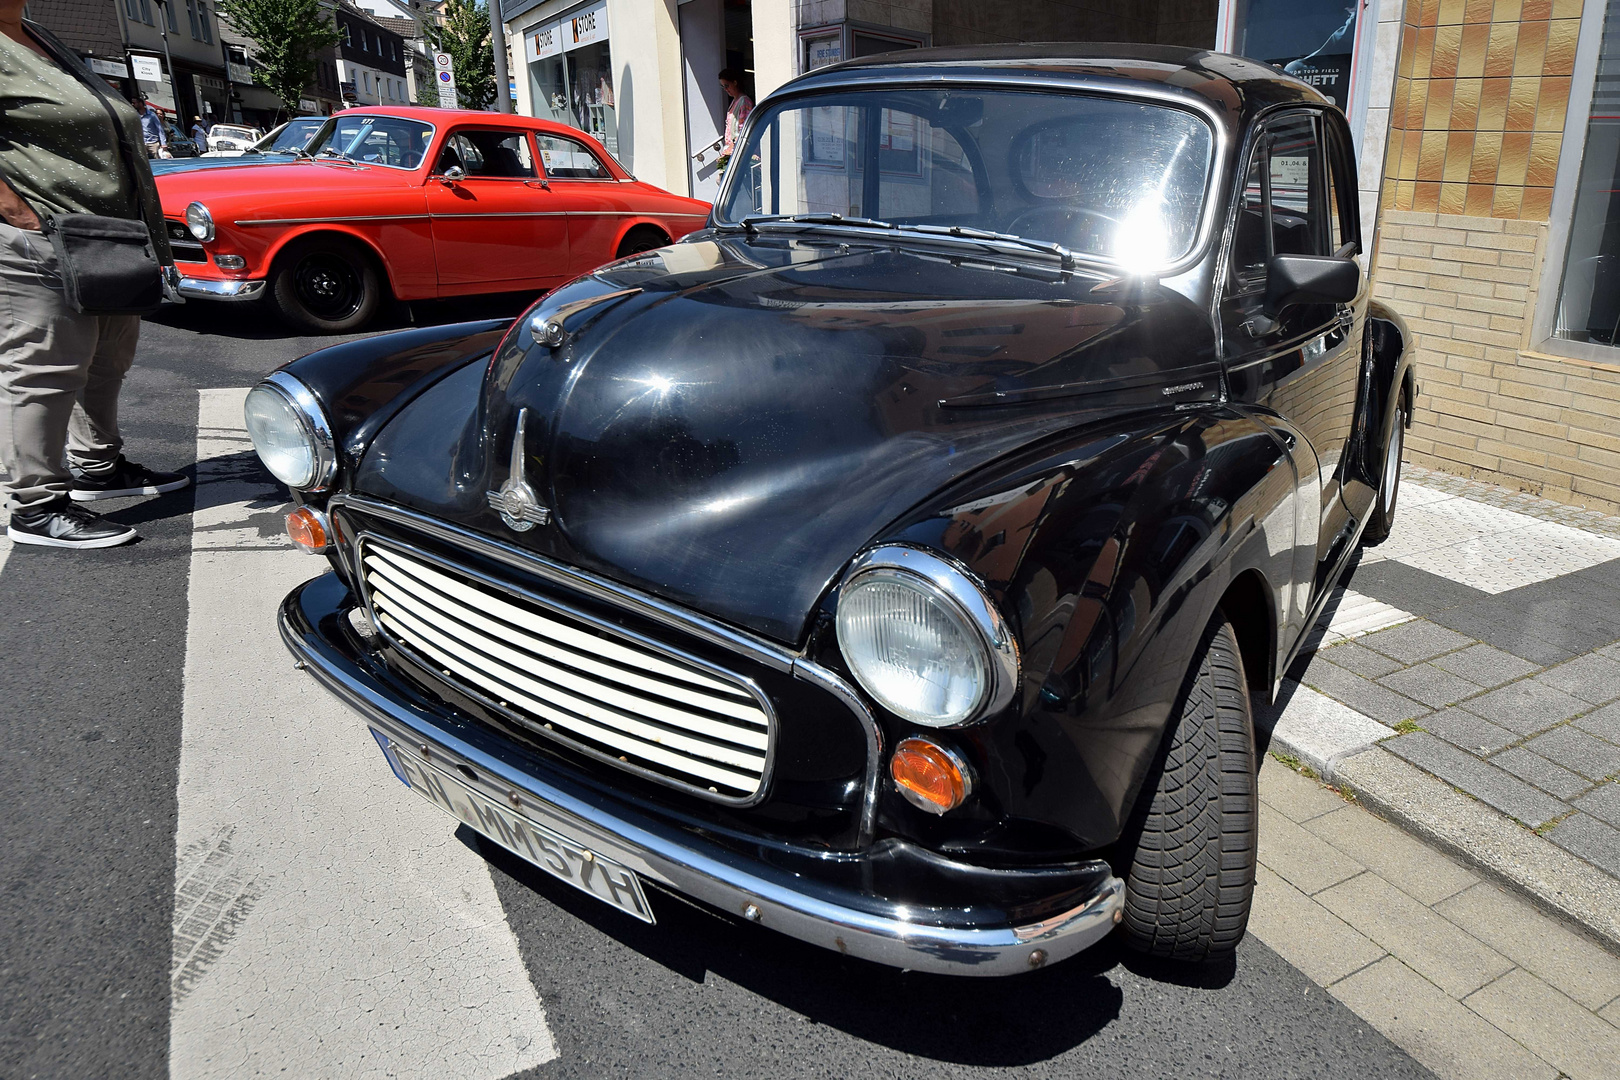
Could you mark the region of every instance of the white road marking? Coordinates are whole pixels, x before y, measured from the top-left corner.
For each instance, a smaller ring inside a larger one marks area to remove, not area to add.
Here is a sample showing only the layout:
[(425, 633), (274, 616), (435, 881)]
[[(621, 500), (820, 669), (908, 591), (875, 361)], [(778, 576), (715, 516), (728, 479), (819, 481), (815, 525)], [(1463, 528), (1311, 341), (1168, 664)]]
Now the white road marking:
[(218, 1077), (449, 1077), (493, 1080), (556, 1058), (554, 1041), (483, 861), (455, 840), (451, 822), (395, 780), (362, 722), (293, 665), (277, 634), (275, 612), (287, 590), (324, 569), (318, 561), (292, 549), (281, 533), (283, 499), (278, 489), (253, 482), (241, 417), (242, 390), (202, 391), (178, 808), (175, 937), (169, 1068), (175, 1080)]
[(1408, 482), (1402, 488), (1394, 529), (1385, 543), (1364, 553), (1363, 564), (1391, 559), (1494, 595), (1567, 574), (1620, 557), (1620, 540), (1451, 495)]
[(1331, 612), (1319, 620), (1316, 628), (1321, 635), (1320, 647), (1327, 647), (1409, 621), (1415, 617), (1410, 613), (1341, 586), (1328, 606)]

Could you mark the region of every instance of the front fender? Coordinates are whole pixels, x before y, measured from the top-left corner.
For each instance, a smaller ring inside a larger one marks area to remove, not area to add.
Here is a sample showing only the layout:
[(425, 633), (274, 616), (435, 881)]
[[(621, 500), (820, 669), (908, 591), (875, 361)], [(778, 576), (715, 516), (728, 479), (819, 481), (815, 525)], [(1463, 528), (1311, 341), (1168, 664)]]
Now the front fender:
[[(1066, 833), (1079, 850), (1094, 851), (1118, 840), (1161, 745), (1203, 629), (1230, 591), (1265, 607), (1249, 621), (1266, 640), (1249, 654), (1273, 663), (1280, 649), (1277, 591), (1291, 586), (1296, 528), (1294, 473), (1283, 444), (1261, 425), (1229, 409), (1213, 409), (1115, 422), (1029, 451), (975, 476), (899, 529), (893, 538), (928, 546), (954, 557), (981, 578), (1015, 628), (1022, 649), (1021, 691), (1004, 713), (961, 732), (981, 768), (987, 812)], [(1269, 684), (1272, 670), (1251, 675), (1251, 683)]]
[(322, 404), (332, 426), (342, 471), (350, 476), (377, 432), (421, 393), (455, 370), (488, 357), (511, 324), (507, 319), (492, 319), (397, 331), (317, 350), (284, 366), (282, 370), (302, 381)]

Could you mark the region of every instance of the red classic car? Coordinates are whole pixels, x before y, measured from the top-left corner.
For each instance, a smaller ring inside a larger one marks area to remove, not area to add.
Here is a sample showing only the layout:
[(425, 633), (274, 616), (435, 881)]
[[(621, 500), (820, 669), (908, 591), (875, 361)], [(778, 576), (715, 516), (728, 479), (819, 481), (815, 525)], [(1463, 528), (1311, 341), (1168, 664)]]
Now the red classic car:
[(387, 295), (406, 301), (480, 293), (548, 289), (620, 256), (656, 248), (703, 226), (710, 204), (672, 194), (633, 178), (588, 134), (544, 120), (496, 113), (412, 108), (352, 109), (333, 117), (293, 160), (246, 167), (169, 174), (157, 178), (168, 230), (182, 278), (180, 293), (190, 298), (240, 301), (264, 298), (284, 320), (304, 330), (346, 332), (366, 323)]

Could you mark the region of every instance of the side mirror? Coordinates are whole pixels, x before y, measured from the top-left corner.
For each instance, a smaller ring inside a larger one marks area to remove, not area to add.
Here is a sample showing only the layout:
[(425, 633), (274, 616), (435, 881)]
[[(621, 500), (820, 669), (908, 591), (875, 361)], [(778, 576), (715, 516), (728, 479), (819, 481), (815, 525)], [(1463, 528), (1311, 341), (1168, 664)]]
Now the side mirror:
[(1333, 256), (1274, 255), (1268, 264), (1264, 313), (1273, 318), (1286, 308), (1297, 304), (1320, 303), (1342, 304), (1354, 301), (1360, 290), (1361, 280), (1360, 266), (1352, 259)]
[(460, 165), (453, 165), (444, 169), (440, 174), (440, 179), (447, 183), (452, 183), (460, 181), (465, 178), (465, 171)]

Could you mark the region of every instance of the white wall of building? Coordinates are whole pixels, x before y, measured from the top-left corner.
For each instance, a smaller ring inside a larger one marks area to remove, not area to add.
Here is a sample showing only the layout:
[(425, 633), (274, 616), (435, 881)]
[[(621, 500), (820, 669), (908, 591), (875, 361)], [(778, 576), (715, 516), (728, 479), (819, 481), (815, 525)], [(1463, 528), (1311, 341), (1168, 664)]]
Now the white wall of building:
[(410, 103), (410, 94), (406, 77), (339, 58), (336, 63), (340, 82), (353, 82), (357, 98), (353, 104), (364, 105), (404, 105)]

